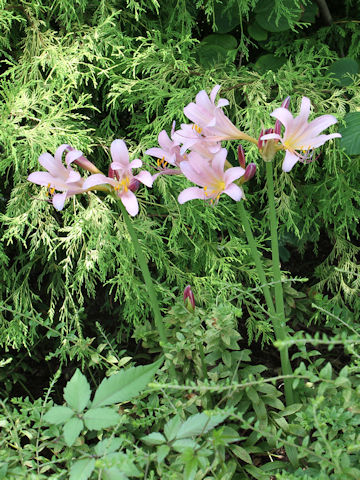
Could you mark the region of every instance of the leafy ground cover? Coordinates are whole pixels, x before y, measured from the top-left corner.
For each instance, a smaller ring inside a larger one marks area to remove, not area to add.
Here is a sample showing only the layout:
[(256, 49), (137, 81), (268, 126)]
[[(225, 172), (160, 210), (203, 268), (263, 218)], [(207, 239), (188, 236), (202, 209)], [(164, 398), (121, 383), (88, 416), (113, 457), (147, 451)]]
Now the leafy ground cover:
[[(360, 6), (357, 1), (265, 0), (169, 0), (58, 0), (0, 1), (1, 96), (0, 189), (0, 328), (2, 392), (0, 396), (0, 479), (222, 479), (360, 479), (359, 256), (359, 186), (360, 130), (359, 73)], [(310, 120), (335, 118), (311, 138), (303, 134), (307, 119), (290, 134), (288, 111), (296, 118), (305, 104), (311, 101)], [(192, 136), (210, 141), (214, 151), (191, 152), (196, 144), (170, 143), (190, 119)], [(42, 179), (60, 145), (69, 145), (57, 185)], [(201, 90), (211, 95), (215, 86), (213, 116), (205, 121), (191, 105)], [(219, 160), (226, 147), (226, 177), (205, 178), (209, 165), (196, 155), (209, 155), (212, 169)], [(227, 137), (214, 131), (225, 115), (237, 130)], [(199, 164), (197, 200), (188, 201), (189, 189)], [(280, 124), (269, 115), (282, 105)], [(329, 141), (314, 142), (318, 135), (333, 135)], [(300, 135), (309, 141), (304, 145), (294, 142)], [(173, 149), (170, 153), (164, 146), (165, 136)], [(276, 133), (282, 138), (261, 138)], [(75, 193), (65, 200), (64, 191)]]

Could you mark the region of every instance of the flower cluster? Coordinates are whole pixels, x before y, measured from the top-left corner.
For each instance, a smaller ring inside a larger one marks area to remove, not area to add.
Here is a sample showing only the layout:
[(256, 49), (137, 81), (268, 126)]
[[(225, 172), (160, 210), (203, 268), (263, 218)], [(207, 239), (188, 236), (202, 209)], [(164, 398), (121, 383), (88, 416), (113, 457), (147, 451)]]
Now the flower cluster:
[[(177, 132), (173, 123), (170, 138), (165, 129), (158, 134), (159, 147), (149, 148), (145, 153), (157, 158), (157, 173), (153, 174), (145, 170), (133, 175), (133, 170), (142, 167), (142, 161), (138, 159), (130, 161), (128, 150), (124, 141), (118, 139), (112, 142), (110, 149), (112, 159), (107, 176), (102, 173), (77, 150), (66, 144), (60, 146), (53, 156), (48, 153), (41, 154), (38, 161), (48, 172), (34, 172), (28, 176), (29, 181), (46, 187), (48, 196), (57, 210), (61, 210), (67, 198), (77, 194), (94, 190), (102, 190), (118, 196), (131, 216), (138, 214), (139, 207), (135, 192), (141, 183), (151, 188), (154, 181), (159, 175), (182, 174), (193, 183), (197, 185), (185, 189), (178, 195), (178, 200), (181, 204), (194, 199), (200, 199), (216, 205), (222, 193), (239, 202), (244, 195), (241, 185), (255, 176), (256, 166), (253, 162), (246, 166), (244, 149), (240, 144), (238, 150), (239, 166), (233, 167), (227, 160), (227, 151), (220, 143), (227, 140), (245, 140), (257, 145), (260, 154), (265, 161), (271, 161), (278, 151), (285, 150), (285, 156), (282, 167), (285, 172), (289, 172), (298, 161), (305, 163), (313, 162), (314, 150), (330, 139), (340, 137), (339, 133), (325, 135), (319, 133), (338, 121), (331, 115), (323, 115), (308, 123), (310, 112), (310, 100), (303, 96), (299, 115), (294, 118), (289, 109), (290, 97), (286, 98), (280, 107), (270, 115), (276, 119), (274, 128), (262, 130), (258, 140), (241, 131), (231, 122), (222, 109), (230, 102), (222, 98), (215, 100), (221, 85), (216, 85), (209, 95), (203, 90), (196, 95), (196, 99), (184, 108), (184, 114), (193, 123), (183, 124)], [(79, 172), (73, 168), (73, 163), (92, 173), (86, 179), (82, 178)], [(65, 165), (61, 159), (66, 151)], [(285, 130), (281, 136), (282, 125)]]

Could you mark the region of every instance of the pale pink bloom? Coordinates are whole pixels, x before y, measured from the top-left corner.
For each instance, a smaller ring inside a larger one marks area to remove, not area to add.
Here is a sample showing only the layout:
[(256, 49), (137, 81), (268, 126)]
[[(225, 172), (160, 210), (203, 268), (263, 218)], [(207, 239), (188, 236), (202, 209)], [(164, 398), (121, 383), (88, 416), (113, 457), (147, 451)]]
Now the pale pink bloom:
[(327, 141), (333, 138), (342, 137), (339, 133), (328, 134), (328, 135), (320, 134), (323, 130), (336, 123), (337, 119), (332, 115), (323, 115), (308, 123), (308, 119), (310, 112), (310, 101), (307, 97), (303, 97), (301, 103), (300, 114), (294, 118), (287, 108), (279, 107), (271, 115), (281, 122), (285, 129), (284, 133), (282, 137), (276, 133), (272, 133), (262, 136), (261, 140), (275, 139), (280, 140), (286, 151), (286, 153), (282, 168), (285, 172), (289, 172), (299, 160), (303, 162), (311, 160), (314, 149), (322, 145)]
[(110, 165), (111, 171), (115, 172), (114, 178), (99, 174), (92, 175), (87, 178), (84, 183), (84, 188), (88, 189), (97, 185), (108, 184), (112, 186), (124, 205), (126, 209), (131, 216), (135, 216), (138, 212), (138, 202), (133, 190), (136, 190), (139, 181), (149, 187), (153, 185), (153, 179), (149, 171), (142, 171), (133, 176), (132, 169), (142, 167), (142, 162), (139, 158), (130, 162), (128, 150), (124, 141), (118, 139), (112, 142), (110, 149), (113, 162)]
[(186, 150), (191, 150), (195, 151), (199, 153), (205, 157), (212, 158), (214, 153), (218, 152), (220, 150), (221, 146), (220, 142), (214, 141), (208, 141), (201, 131), (203, 131), (198, 125), (194, 124), (181, 124), (181, 129), (176, 131), (172, 136), (175, 143), (179, 145), (182, 144), (180, 151), (180, 155), (185, 155)]
[(221, 85), (216, 85), (212, 90), (210, 94), (210, 99), (204, 89), (197, 94), (195, 103), (192, 102), (184, 108), (184, 114), (194, 123), (198, 133), (201, 133), (206, 141), (215, 142), (219, 142), (223, 140), (241, 139), (250, 141), (256, 144), (256, 140), (238, 129), (229, 119), (224, 113), (221, 108), (229, 104), (228, 100), (221, 98), (215, 105), (215, 99)]
[(212, 203), (217, 203), (222, 193), (224, 193), (231, 197), (234, 201), (239, 201), (243, 195), (242, 189), (233, 182), (241, 177), (246, 171), (241, 167), (233, 167), (224, 171), (227, 153), (227, 149), (222, 149), (215, 154), (212, 161), (210, 162), (194, 151), (189, 155), (188, 160), (181, 162), (180, 167), (183, 174), (192, 182), (203, 188), (195, 187), (190, 187), (184, 190), (179, 194), (178, 199), (179, 203), (181, 204), (193, 199), (197, 199), (208, 200)]
[[(43, 153), (39, 158), (39, 162), (48, 172), (39, 171), (32, 173), (28, 176), (27, 180), (38, 185), (46, 186), (52, 198), (52, 203), (57, 210), (62, 210), (66, 199), (73, 195), (85, 192), (84, 182), (79, 173), (71, 168), (71, 163), (83, 158), (83, 152), (73, 149), (69, 145), (63, 144), (55, 152), (54, 157), (48, 153)], [(62, 158), (64, 151), (71, 149), (66, 155), (65, 160), (66, 166), (62, 163)], [(55, 193), (55, 191), (59, 191), (64, 193)]]
[(180, 148), (179, 143), (174, 142), (173, 136), (175, 128), (175, 122), (173, 122), (171, 134), (172, 140), (164, 129), (158, 134), (158, 142), (161, 148), (155, 147), (151, 148), (145, 151), (145, 153), (159, 159), (158, 162), (158, 166), (166, 167), (166, 163), (171, 165), (178, 166), (181, 161), (184, 160), (183, 153), (180, 152)]

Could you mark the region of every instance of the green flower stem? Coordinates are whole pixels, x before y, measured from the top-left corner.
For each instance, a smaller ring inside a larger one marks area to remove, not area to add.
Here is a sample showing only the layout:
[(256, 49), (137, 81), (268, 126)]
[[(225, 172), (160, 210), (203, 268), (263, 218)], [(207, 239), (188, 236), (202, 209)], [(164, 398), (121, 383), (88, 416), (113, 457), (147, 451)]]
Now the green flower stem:
[[(266, 181), (269, 205), (271, 238), (273, 275), (275, 283), (275, 304), (277, 316), (276, 319), (277, 326), (276, 330), (274, 325), (276, 336), (278, 340), (285, 340), (287, 336), (286, 320), (285, 315), (283, 292), (280, 265), (278, 239), (277, 233), (278, 227), (275, 205), (273, 174), (272, 162), (265, 162), (266, 166)], [(281, 357), (282, 371), (283, 375), (292, 375), (292, 370), (287, 347), (280, 350)], [(285, 394), (288, 405), (295, 402), (292, 389), (291, 380), (287, 379), (285, 382)]]
[[(260, 255), (257, 249), (256, 243), (253, 236), (248, 216), (242, 201), (238, 203), (242, 224), (244, 228), (248, 243), (250, 247), (260, 281), (270, 317), (274, 328), (275, 336), (277, 340), (282, 340), (286, 337), (285, 333), (282, 329), (279, 317), (275, 309), (270, 290), (262, 264)], [(285, 348), (280, 350), (280, 356), (282, 371), (282, 375), (291, 375), (292, 371), (288, 356), (288, 352)], [(291, 382), (291, 378), (287, 378), (284, 380), (285, 390), (285, 396), (287, 405), (294, 403)]]
[[(127, 212), (121, 201), (118, 203), (132, 241), (137, 257), (138, 263), (141, 269), (147, 290), (150, 299), (150, 303), (154, 314), (155, 324), (159, 334), (161, 343), (163, 344), (163, 350), (167, 342), (166, 332), (159, 306), (158, 300), (147, 262), (138, 239), (134, 228)], [(170, 373), (172, 378), (176, 380), (175, 368), (173, 364), (170, 364)]]

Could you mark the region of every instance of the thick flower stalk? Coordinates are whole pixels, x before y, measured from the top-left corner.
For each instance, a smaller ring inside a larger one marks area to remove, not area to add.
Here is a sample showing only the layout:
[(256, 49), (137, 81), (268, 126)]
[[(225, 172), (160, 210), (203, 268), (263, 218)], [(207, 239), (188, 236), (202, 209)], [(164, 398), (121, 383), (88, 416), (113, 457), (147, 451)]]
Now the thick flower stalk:
[(243, 197), (243, 190), (233, 182), (241, 177), (246, 171), (241, 167), (234, 167), (224, 170), (227, 153), (227, 149), (222, 149), (215, 154), (211, 162), (204, 158), (196, 152), (191, 152), (188, 157), (188, 160), (181, 162), (180, 167), (183, 174), (192, 182), (203, 188), (190, 187), (182, 191), (178, 198), (180, 204), (184, 203), (190, 200), (197, 199), (208, 201), (212, 204), (218, 202), (220, 197), (223, 193), (231, 197), (233, 200), (238, 201)]
[[(64, 206), (66, 199), (74, 195), (85, 192), (88, 188), (84, 186), (84, 180), (78, 172), (71, 168), (71, 164), (77, 160), (84, 159), (82, 151), (72, 149), (69, 145), (64, 144), (59, 147), (53, 156), (47, 152), (40, 155), (39, 162), (48, 172), (40, 171), (34, 172), (29, 175), (27, 180), (38, 185), (47, 187), (48, 193), (52, 199), (52, 202), (56, 210), (62, 210)], [(64, 152), (71, 149), (66, 155), (65, 160), (66, 167), (63, 163), (62, 158)], [(63, 193), (54, 193), (57, 191)]]
[(323, 115), (308, 123), (311, 105), (309, 98), (303, 96), (299, 115), (295, 118), (286, 107), (277, 108), (271, 115), (279, 121), (286, 128), (282, 137), (278, 131), (266, 134), (260, 138), (261, 141), (268, 140), (279, 140), (286, 151), (286, 153), (282, 168), (285, 172), (289, 172), (298, 161), (304, 162), (308, 162), (312, 161), (314, 149), (322, 145), (327, 141), (333, 138), (341, 137), (340, 133), (326, 134), (319, 135), (323, 130), (336, 123), (337, 119), (332, 115)]
[(128, 150), (124, 141), (118, 139), (112, 142), (110, 150), (113, 161), (110, 166), (112, 171), (117, 173), (112, 177), (108, 177), (101, 173), (92, 175), (85, 180), (84, 184), (84, 188), (88, 189), (97, 186), (107, 184), (113, 187), (116, 194), (120, 199), (127, 211), (132, 216), (137, 215), (139, 208), (137, 199), (134, 193), (138, 186), (139, 182), (144, 184), (149, 187), (152, 187), (153, 179), (149, 171), (142, 171), (133, 176), (132, 169), (142, 167), (142, 162), (139, 158), (130, 162)]

